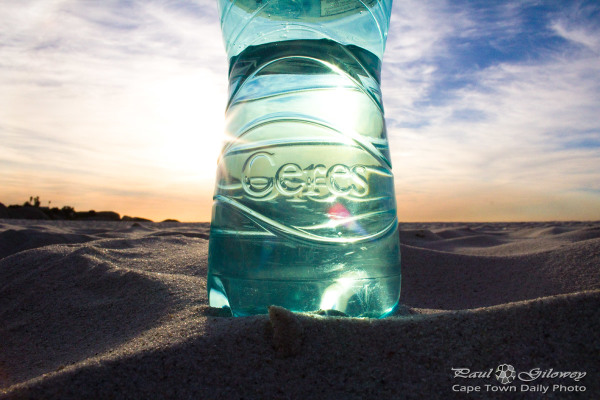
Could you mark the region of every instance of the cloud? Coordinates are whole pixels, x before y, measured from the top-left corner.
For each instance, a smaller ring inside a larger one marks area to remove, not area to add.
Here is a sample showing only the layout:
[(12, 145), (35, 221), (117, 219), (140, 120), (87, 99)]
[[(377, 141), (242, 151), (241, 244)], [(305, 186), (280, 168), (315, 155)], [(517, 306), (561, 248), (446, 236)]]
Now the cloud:
[(577, 1), (570, 4), (554, 16), (550, 26), (554, 33), (563, 38), (573, 43), (581, 46), (596, 55), (600, 52), (600, 25), (599, 21), (600, 13), (600, 8), (596, 2)]
[(8, 18), (0, 28), (0, 125), (2, 184), (4, 194), (21, 192), (24, 185), (45, 188), (54, 193), (67, 188), (70, 193), (80, 195), (84, 186), (88, 193), (121, 193), (123, 202), (127, 193), (154, 193), (154, 197), (167, 199), (178, 195), (164, 189), (175, 185), (180, 192), (183, 185), (211, 186), (220, 145), (227, 88), (227, 61), (220, 35), (216, 4), (212, 2), (122, 1), (90, 2), (37, 0), (25, 2), (0, 2), (0, 14)]
[[(2, 121), (32, 127), (37, 131), (81, 145), (94, 141), (104, 144), (148, 143), (148, 130), (138, 131), (127, 120), (151, 126), (155, 116), (165, 115), (163, 107), (174, 104), (190, 113), (192, 106), (185, 101), (197, 101), (193, 113), (197, 115), (207, 103), (225, 102), (224, 98), (201, 100), (207, 97), (201, 92), (226, 93), (226, 58), (219, 35), (216, 7), (212, 2), (198, 3), (178, 2), (171, 7), (168, 2), (52, 2), (38, 1), (18, 6), (11, 2), (1, 4), (0, 12), (13, 18), (8, 26), (0, 29), (3, 45), (0, 49), (0, 98)], [(210, 107), (204, 117), (216, 123), (217, 116)], [(164, 95), (185, 95), (186, 99), (176, 98), (164, 99)], [(173, 137), (172, 132), (158, 132)], [(193, 114), (185, 117), (193, 120)], [(163, 89), (168, 93), (159, 93)]]
[[(488, 192), (530, 193), (525, 197), (555, 199), (566, 193), (591, 193), (600, 189), (600, 125), (597, 114), (600, 97), (600, 58), (597, 51), (580, 52), (580, 43), (593, 50), (596, 43), (585, 15), (570, 19), (568, 30), (555, 21), (566, 21), (564, 15), (573, 11), (551, 10), (537, 16), (536, 27), (531, 27), (532, 4), (511, 3), (494, 10), (470, 9), (463, 4), (452, 7), (431, 7), (425, 4), (403, 20), (396, 33), (422, 38), (422, 46), (411, 50), (407, 39), (397, 40), (390, 34), (391, 45), (384, 61), (383, 88), (399, 201), (407, 201), (410, 196), (425, 196), (448, 200), (452, 190)], [(512, 43), (525, 38), (531, 39), (535, 46)], [(474, 203), (465, 195), (465, 205)], [(548, 214), (557, 208), (547, 207)], [(600, 195), (594, 199), (600, 206)], [(508, 197), (500, 196), (507, 205)]]

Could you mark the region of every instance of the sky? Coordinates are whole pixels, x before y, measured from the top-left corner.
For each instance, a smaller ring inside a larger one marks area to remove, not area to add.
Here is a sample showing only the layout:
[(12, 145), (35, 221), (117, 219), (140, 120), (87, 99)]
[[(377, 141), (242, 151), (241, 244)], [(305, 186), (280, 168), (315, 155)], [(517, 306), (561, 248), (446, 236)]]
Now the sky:
[[(0, 203), (16, 205), (38, 195), (43, 206), (72, 206), (79, 210), (113, 210), (125, 215), (146, 217), (158, 221), (171, 217), (183, 221), (209, 221), (217, 159), (224, 136), (224, 113), (227, 100), (227, 60), (220, 30), (216, 0), (178, 1), (151, 0), (111, 1), (29, 0), (0, 2)], [(596, 1), (540, 1), (394, 0), (382, 73), (382, 88), (400, 221), (495, 221), (600, 220), (600, 3)]]

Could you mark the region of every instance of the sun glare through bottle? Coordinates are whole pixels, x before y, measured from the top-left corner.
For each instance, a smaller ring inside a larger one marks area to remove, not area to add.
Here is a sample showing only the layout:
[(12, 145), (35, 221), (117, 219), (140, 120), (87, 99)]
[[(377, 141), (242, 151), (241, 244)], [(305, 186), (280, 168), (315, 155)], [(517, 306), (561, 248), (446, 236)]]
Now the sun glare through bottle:
[(395, 194), (380, 87), (380, 73), (391, 10), (391, 0), (218, 0), (221, 26), (229, 62), (229, 99), (226, 110), (226, 139), (218, 163), (209, 246), (208, 294), (210, 307), (229, 308), (235, 317), (265, 313), (269, 305), (277, 305), (296, 311), (334, 310), (354, 317), (385, 317), (397, 306), (400, 292), (400, 256)]

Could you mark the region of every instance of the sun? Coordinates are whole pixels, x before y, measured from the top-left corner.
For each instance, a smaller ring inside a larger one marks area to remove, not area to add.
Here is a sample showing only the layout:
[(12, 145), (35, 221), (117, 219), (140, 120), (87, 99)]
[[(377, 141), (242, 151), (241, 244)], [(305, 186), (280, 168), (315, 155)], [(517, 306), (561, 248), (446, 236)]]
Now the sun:
[(174, 174), (173, 179), (189, 178), (205, 180), (214, 178), (218, 157), (224, 138), (224, 112), (226, 101), (226, 87), (215, 83), (210, 74), (191, 73), (171, 77), (155, 82), (149, 90), (151, 114), (149, 117), (154, 125), (153, 130), (156, 136), (151, 139), (152, 152), (161, 166)]

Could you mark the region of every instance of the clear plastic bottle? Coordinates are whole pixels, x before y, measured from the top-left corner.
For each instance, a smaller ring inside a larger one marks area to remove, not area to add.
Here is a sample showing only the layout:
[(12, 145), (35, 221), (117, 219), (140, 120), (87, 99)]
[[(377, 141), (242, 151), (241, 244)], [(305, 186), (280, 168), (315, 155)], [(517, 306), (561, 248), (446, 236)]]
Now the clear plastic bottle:
[(390, 314), (397, 305), (400, 291), (400, 255), (394, 187), (380, 89), (380, 72), (391, 9), (391, 0), (219, 0), (222, 30), (229, 59), (229, 101), (226, 112), (226, 140), (218, 164), (209, 247), (208, 291), (210, 307), (229, 307), (235, 316), (266, 313), (268, 305), (278, 305), (296, 311), (336, 310), (351, 316), (382, 317)]

